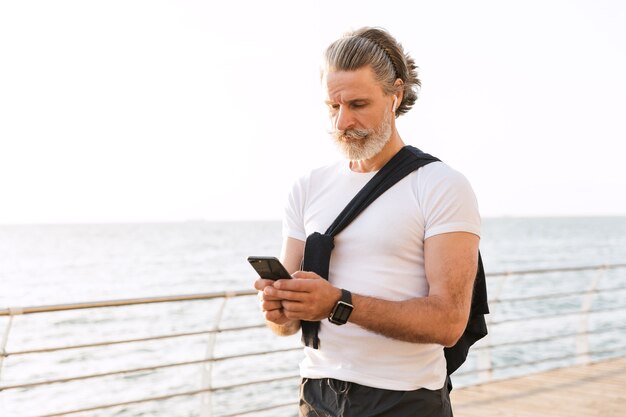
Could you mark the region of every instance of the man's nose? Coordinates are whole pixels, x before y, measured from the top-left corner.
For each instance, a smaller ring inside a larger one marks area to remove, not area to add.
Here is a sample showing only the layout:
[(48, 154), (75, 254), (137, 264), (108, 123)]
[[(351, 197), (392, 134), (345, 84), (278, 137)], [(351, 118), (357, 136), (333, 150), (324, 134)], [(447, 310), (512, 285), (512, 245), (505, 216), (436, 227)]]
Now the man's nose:
[(335, 129), (340, 131), (344, 131), (348, 129), (353, 128), (355, 124), (354, 118), (349, 109), (344, 106), (340, 106), (340, 107), (336, 115), (335, 124)]

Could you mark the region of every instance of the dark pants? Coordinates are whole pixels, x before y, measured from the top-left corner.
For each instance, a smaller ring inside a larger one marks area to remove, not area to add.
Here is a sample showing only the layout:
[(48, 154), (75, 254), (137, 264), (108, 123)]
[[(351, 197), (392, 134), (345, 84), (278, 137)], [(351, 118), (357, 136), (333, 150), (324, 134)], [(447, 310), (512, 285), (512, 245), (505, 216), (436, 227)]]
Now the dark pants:
[(319, 379), (313, 379), (303, 378), (300, 388), (300, 417), (453, 417), (447, 384), (441, 390), (429, 390), (424, 388), (413, 391), (397, 391), (374, 388), (329, 378)]

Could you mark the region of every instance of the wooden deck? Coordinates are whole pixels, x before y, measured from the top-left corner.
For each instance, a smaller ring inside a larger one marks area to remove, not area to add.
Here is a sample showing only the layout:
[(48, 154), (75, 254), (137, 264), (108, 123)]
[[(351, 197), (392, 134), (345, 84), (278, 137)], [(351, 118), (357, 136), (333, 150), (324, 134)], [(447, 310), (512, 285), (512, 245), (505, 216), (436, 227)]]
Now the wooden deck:
[(512, 379), (499, 381), (453, 390), (451, 394), (453, 409), (455, 417), (557, 417), (599, 416), (606, 417), (626, 417), (626, 358), (619, 358), (588, 365), (559, 369)]

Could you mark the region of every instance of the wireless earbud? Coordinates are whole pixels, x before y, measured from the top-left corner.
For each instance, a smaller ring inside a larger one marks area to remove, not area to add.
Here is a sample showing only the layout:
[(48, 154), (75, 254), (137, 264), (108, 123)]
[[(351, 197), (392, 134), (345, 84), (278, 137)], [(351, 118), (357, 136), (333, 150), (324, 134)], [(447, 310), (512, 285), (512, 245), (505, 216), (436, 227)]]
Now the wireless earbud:
[(394, 114), (396, 110), (397, 98), (398, 97), (394, 96), (394, 100), (392, 108), (392, 111)]

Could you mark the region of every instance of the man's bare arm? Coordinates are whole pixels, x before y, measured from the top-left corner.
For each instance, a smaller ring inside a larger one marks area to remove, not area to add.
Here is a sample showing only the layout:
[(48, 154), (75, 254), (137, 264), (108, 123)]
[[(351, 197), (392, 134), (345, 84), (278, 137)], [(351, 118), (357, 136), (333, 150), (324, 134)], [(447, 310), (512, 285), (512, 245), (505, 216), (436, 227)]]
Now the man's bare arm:
[[(428, 296), (401, 301), (391, 301), (354, 294), (353, 299), (354, 310), (350, 318), (350, 322), (391, 338), (417, 343), (436, 343), (446, 346), (453, 346), (464, 331), (468, 319), (474, 280), (476, 276), (479, 238), (474, 233), (456, 232), (438, 235), (428, 238), (424, 247), (426, 276), (430, 287)], [(285, 317), (292, 319), (319, 320), (327, 317), (340, 296), (340, 290), (315, 274), (307, 272), (299, 272), (293, 276), (306, 279), (283, 280), (273, 287), (266, 290), (266, 294), (290, 300), (282, 302)]]
[(430, 287), (428, 297), (416, 298), (400, 302), (394, 302), (356, 295), (353, 296), (354, 311), (350, 321), (363, 327), (389, 337), (410, 342), (429, 343), (436, 343), (446, 346), (452, 346), (457, 342), (465, 329), (469, 315), (474, 280), (476, 275), (479, 237), (469, 233), (447, 233), (434, 236), (426, 240), (424, 248), (426, 276)]

